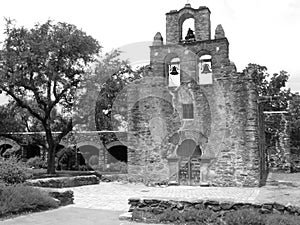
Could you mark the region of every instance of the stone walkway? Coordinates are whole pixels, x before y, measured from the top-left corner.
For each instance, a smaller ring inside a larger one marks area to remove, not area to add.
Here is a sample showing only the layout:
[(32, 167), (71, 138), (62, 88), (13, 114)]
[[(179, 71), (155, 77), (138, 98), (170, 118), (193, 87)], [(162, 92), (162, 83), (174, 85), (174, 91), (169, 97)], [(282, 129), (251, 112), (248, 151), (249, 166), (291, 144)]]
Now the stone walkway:
[(71, 188), (67, 188), (74, 191), (75, 204), (73, 205), (76, 207), (94, 209), (99, 209), (123, 211), (128, 211), (129, 207), (128, 202), (128, 198), (160, 198), (181, 200), (202, 199), (215, 199), (219, 200), (224, 199), (232, 201), (254, 202), (257, 198), (260, 192), (260, 188), (244, 188), (230, 187), (226, 188), (218, 187), (203, 187), (181, 186), (159, 187), (147, 187), (141, 184), (124, 184), (116, 182), (108, 183), (103, 182), (98, 185), (94, 185)]
[[(67, 188), (74, 191), (75, 202), (74, 206), (83, 208), (98, 209), (122, 211), (128, 211), (129, 207), (128, 202), (128, 198), (161, 198), (179, 200), (193, 200), (198, 199), (225, 200), (237, 202), (263, 203), (270, 202), (277, 202), (285, 205), (290, 204), (300, 206), (300, 190), (299, 186), (293, 186), (282, 184), (275, 186), (268, 185), (260, 188), (232, 187), (206, 187), (184, 186), (154, 187), (148, 187), (142, 184), (126, 184), (118, 182), (114, 182), (108, 183), (102, 182), (98, 185), (94, 185), (71, 188)], [(270, 178), (274, 178), (275, 175), (270, 174)], [(297, 176), (300, 178), (300, 172)]]
[[(147, 187), (141, 184), (127, 184), (115, 182), (108, 183), (102, 182), (100, 184), (70, 188), (65, 188), (74, 191), (74, 204), (54, 210), (26, 215), (4, 221), (0, 221), (0, 224), (7, 225), (27, 225), (31, 224), (48, 225), (52, 224), (61, 225), (95, 225), (101, 224), (110, 225), (146, 225), (144, 224), (118, 220), (118, 215), (128, 211), (129, 207), (128, 202), (128, 198), (159, 198), (181, 200), (209, 199), (256, 203), (275, 202), (283, 204), (290, 204), (300, 206), (300, 190), (299, 186), (291, 186), (284, 183), (280, 183), (276, 186), (267, 185), (267, 186), (260, 188), (219, 187), (204, 187), (182, 186), (158, 187)], [(275, 177), (269, 176), (273, 179)]]

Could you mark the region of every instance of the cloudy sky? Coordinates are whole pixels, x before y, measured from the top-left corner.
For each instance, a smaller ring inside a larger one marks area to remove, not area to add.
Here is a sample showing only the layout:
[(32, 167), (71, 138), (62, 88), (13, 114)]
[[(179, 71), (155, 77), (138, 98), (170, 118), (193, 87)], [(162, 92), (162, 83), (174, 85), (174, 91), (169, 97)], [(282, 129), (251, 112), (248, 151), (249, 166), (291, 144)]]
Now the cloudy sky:
[[(230, 44), (230, 60), (234, 62), (240, 72), (250, 62), (266, 66), (271, 74), (285, 69), (291, 76), (288, 86), (294, 91), (300, 91), (300, 63), (298, 54), (300, 54), (300, 0), (189, 0), (192, 7), (207, 6), (211, 10), (212, 35), (217, 24), (222, 24)], [(97, 39), (103, 47), (102, 51), (106, 52), (114, 48), (119, 48), (131, 51), (133, 46), (140, 51), (145, 51), (142, 46), (146, 42), (151, 42), (156, 32), (160, 31), (165, 39), (165, 14), (173, 9), (179, 10), (186, 4), (187, 0), (88, 0), (53, 0), (49, 1), (43, 0), (9, 0), (1, 2), (0, 16), (16, 19), (17, 24), (30, 28), (37, 22), (42, 23), (49, 19), (56, 21), (72, 23)], [(131, 59), (133, 63), (149, 59), (146, 53)], [(3, 41), (4, 19), (0, 19), (0, 40)]]

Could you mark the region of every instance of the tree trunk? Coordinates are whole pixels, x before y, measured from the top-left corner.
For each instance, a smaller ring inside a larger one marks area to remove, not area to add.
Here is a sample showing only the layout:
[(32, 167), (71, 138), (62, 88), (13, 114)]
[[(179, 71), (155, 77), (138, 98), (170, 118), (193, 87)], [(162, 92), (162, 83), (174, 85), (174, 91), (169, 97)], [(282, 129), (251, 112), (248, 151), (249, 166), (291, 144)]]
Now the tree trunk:
[(51, 145), (49, 144), (48, 152), (47, 167), (47, 174), (55, 174), (55, 145), (52, 143)]
[(55, 174), (55, 161), (56, 149), (56, 145), (51, 132), (50, 125), (46, 124), (45, 123), (44, 129), (45, 127), (46, 138), (48, 145), (48, 153), (47, 164), (48, 162), (47, 169), (47, 174)]

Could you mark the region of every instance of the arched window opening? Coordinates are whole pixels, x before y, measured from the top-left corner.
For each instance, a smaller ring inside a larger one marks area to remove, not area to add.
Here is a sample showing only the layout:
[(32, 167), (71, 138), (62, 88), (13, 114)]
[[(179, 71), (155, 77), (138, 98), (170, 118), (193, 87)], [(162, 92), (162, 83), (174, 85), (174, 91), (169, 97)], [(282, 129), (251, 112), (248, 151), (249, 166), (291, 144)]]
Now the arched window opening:
[(182, 23), (181, 32), (181, 40), (185, 42), (191, 42), (196, 40), (195, 37), (195, 19), (193, 18), (189, 18), (183, 21), (185, 22)]
[(198, 66), (199, 74), (199, 84), (212, 84), (212, 75), (211, 58), (212, 58), (211, 55), (204, 55), (200, 57)]
[(180, 59), (178, 58), (173, 58), (168, 64), (168, 86), (171, 87), (176, 87), (180, 86)]
[(6, 150), (12, 148), (12, 145), (8, 144), (4, 144), (0, 146), (0, 156), (3, 156)]
[(109, 154), (108, 157), (108, 163), (125, 162), (126, 164), (128, 160), (127, 151), (127, 146), (124, 146), (120, 145), (118, 146), (114, 146), (108, 149)]

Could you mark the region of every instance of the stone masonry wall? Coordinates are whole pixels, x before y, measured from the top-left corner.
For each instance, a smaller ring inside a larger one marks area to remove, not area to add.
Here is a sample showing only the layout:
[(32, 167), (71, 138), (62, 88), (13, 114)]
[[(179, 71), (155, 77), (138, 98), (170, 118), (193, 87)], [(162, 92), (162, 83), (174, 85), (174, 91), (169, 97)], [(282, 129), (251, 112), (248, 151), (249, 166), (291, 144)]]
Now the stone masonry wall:
[[(294, 206), (288, 205), (284, 205), (274, 202), (258, 204), (259, 203), (235, 202), (208, 200), (182, 201), (169, 200), (159, 199), (135, 199), (133, 198), (129, 200), (130, 207), (129, 212), (132, 212), (132, 220), (139, 222), (154, 223), (159, 223), (162, 213), (168, 211), (172, 211), (174, 216), (175, 212), (181, 213), (185, 211), (201, 210), (205, 209), (209, 210), (216, 216), (222, 216), (226, 213), (241, 209), (249, 209), (256, 210), (262, 214), (269, 214), (273, 213), (277, 214), (300, 215), (300, 208)], [(171, 222), (177, 222), (175, 221), (168, 221)]]
[(289, 115), (287, 114), (267, 114), (266, 116), (265, 114), (266, 122), (271, 121), (277, 121), (276, 126), (277, 124), (276, 130), (268, 144), (267, 149), (269, 161), (269, 167), (270, 171), (283, 171), (290, 172), (291, 166), (291, 159), (290, 144)]
[[(182, 25), (185, 20), (189, 18), (194, 18), (195, 22), (195, 38), (198, 41), (210, 40), (211, 36), (211, 32), (210, 13), (209, 9), (206, 7), (199, 7), (199, 9), (193, 9), (188, 3), (184, 8), (178, 11), (177, 10), (173, 10), (166, 14), (166, 40), (167, 44), (177, 44), (179, 41), (184, 40), (186, 34), (182, 34)], [(190, 28), (194, 29), (194, 27)]]
[[(182, 10), (167, 12), (167, 43), (156, 45), (150, 47), (150, 64), (152, 70), (141, 79), (130, 84), (126, 91), (128, 108), (127, 112), (129, 136), (127, 140), (128, 152), (128, 171), (129, 179), (138, 180), (148, 183), (159, 183), (174, 182), (197, 185), (201, 184), (209, 184), (215, 186), (257, 186), (261, 183), (262, 173), (261, 161), (264, 157), (259, 145), (259, 117), (256, 88), (251, 79), (251, 71), (245, 73), (237, 73), (235, 65), (229, 61), (229, 45), (227, 37), (210, 40), (210, 10), (204, 6), (194, 10), (188, 3)], [(181, 27), (184, 20), (191, 17), (195, 19), (195, 26), (196, 41), (186, 42), (180, 41)], [(211, 55), (212, 84), (201, 84), (200, 57), (204, 55)], [(180, 69), (179, 74), (181, 83), (179, 87), (167, 87), (170, 75), (168, 66), (173, 58), (179, 58)], [(193, 105), (193, 117), (188, 119), (183, 117), (183, 104)], [(199, 151), (196, 155), (195, 150)]]

